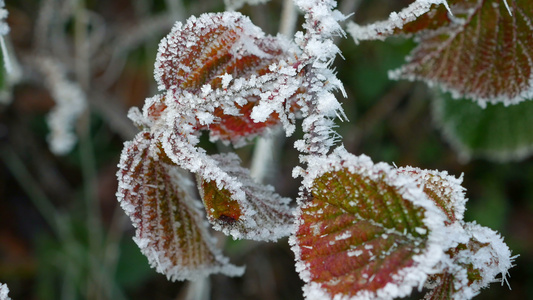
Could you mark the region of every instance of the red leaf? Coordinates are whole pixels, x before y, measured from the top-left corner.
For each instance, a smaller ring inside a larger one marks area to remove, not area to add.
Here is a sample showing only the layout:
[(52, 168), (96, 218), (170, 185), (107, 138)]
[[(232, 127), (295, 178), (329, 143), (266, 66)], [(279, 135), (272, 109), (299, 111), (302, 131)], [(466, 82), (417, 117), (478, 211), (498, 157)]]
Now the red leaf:
[[(341, 148), (326, 157), (310, 157), (307, 177), (303, 179), (306, 189), (299, 201), (300, 206), (297, 215), (297, 229), (290, 239), (297, 261), (297, 269), (305, 283), (304, 293), (308, 299), (390, 299), (409, 295), (413, 287), (423, 286), (427, 279), (436, 280), (442, 279), (438, 285), (427, 286), (435, 289), (432, 295), (447, 294), (449, 274), (453, 280), (453, 295), (467, 299), (492, 282), (497, 274), (506, 274), (511, 265), (510, 251), (499, 236), (489, 229), (462, 221), (465, 201), (462, 188), (458, 185), (461, 180), (452, 177), (443, 172), (429, 171), (412, 168), (394, 168), (383, 163), (373, 164), (367, 156), (355, 157)], [(458, 247), (461, 243), (467, 246), (462, 248)]]
[[(284, 86), (283, 93), (279, 93), (283, 84), (277, 73), (281, 65), (289, 66), (296, 63), (297, 47), (281, 37), (268, 37), (246, 17), (240, 14), (227, 12), (218, 14), (203, 14), (198, 18), (192, 17), (184, 25), (177, 23), (170, 34), (161, 41), (155, 67), (155, 76), (161, 90), (166, 90), (170, 96), (165, 97), (166, 107), (174, 106), (171, 102), (177, 102), (183, 111), (177, 113), (197, 116), (197, 121), (193, 125), (197, 130), (210, 129), (211, 140), (230, 141), (236, 145), (244, 144), (243, 136), (249, 138), (262, 133), (268, 128), (291, 119), (288, 115), (298, 108), (293, 97), (299, 92), (298, 85)], [(277, 101), (277, 111), (266, 111), (262, 120), (252, 118), (252, 111), (262, 101)], [(265, 96), (265, 94), (280, 94), (278, 98)]]
[(148, 259), (152, 267), (172, 280), (179, 280), (192, 279), (214, 273), (223, 273), (230, 276), (241, 275), (244, 270), (230, 264), (215, 245), (214, 239), (210, 236), (206, 222), (203, 220), (199, 200), (194, 199), (191, 190), (193, 184), (180, 169), (171, 163), (149, 132), (144, 131), (139, 133), (133, 141), (126, 143), (121, 158), (117, 175), (119, 182), (119, 187), (117, 195), (122, 207), (130, 217), (136, 230), (135, 240), (142, 252)]
[[(457, 98), (462, 97), (475, 99), (481, 106), (485, 106), (487, 102), (494, 103), (502, 102), (506, 105), (514, 104), (533, 98), (533, 11), (533, 2), (526, 0), (448, 0), (453, 17), (447, 15), (443, 6), (435, 6), (413, 21), (398, 22), (396, 27), (388, 27), (389, 31), (378, 34), (374, 29), (374, 36), (367, 30), (355, 30), (356, 40), (359, 33), (364, 33), (359, 38), (379, 38), (380, 34), (388, 35), (395, 34), (416, 33), (419, 44), (410, 55), (406, 65), (390, 73), (391, 78), (420, 79), (431, 85), (436, 84), (449, 91)], [(509, 4), (510, 12), (505, 4)]]

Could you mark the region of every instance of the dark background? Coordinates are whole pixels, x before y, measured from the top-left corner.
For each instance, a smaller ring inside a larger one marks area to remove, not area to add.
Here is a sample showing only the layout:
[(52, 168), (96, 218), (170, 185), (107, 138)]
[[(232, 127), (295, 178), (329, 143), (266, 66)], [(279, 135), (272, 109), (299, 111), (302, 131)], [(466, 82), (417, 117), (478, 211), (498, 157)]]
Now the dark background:
[[(12, 98), (11, 104), (0, 104), (0, 282), (8, 283), (12, 299), (185, 299), (188, 283), (167, 281), (165, 277), (151, 269), (131, 239), (134, 233), (128, 220), (117, 204), (115, 193), (117, 186), (115, 174), (123, 142), (132, 138), (136, 130), (126, 118), (127, 107), (142, 106), (144, 99), (156, 94), (153, 68), (158, 42), (177, 20), (183, 21), (190, 15), (224, 10), (222, 1), (185, 1), (173, 8), (178, 1), (150, 0), (77, 1), (57, 1), (7, 0), (12, 50), (22, 68), (23, 78), (10, 87), (3, 73), (2, 85)], [(395, 39), (385, 42), (365, 42), (357, 46), (349, 36), (338, 41), (344, 58), (336, 60), (336, 68), (349, 96), (341, 101), (350, 122), (338, 122), (343, 145), (352, 153), (369, 155), (373, 160), (423, 168), (445, 170), (456, 176), (463, 174), (468, 199), (466, 217), (500, 232), (514, 254), (520, 254), (510, 272), (509, 282), (512, 289), (495, 282), (475, 299), (533, 299), (533, 212), (533, 161), (530, 157), (520, 162), (498, 163), (478, 159), (462, 164), (432, 120), (430, 105), (433, 93), (422, 83), (388, 81), (387, 71), (400, 66), (414, 45), (413, 41)], [(285, 238), (274, 244), (227, 240), (224, 252), (235, 264), (248, 266), (245, 275), (239, 279), (215, 275), (210, 278), (212, 299), (302, 299), (301, 282), (294, 269), (294, 258)], [(87, 93), (90, 109), (76, 126), (79, 142), (72, 152), (64, 156), (56, 156), (48, 149), (46, 115), (55, 104), (34, 63), (35, 58), (43, 55), (55, 58), (65, 65), (71, 79), (79, 79)], [(297, 135), (285, 140), (278, 164), (269, 179), (282, 195), (296, 197), (300, 183), (291, 177), (291, 170), (298, 162), (298, 154), (292, 147)], [(392, 11), (403, 8), (409, 1), (368, 0), (361, 3), (357, 12), (350, 19), (362, 23), (383, 19)], [(241, 10), (268, 33), (275, 34), (278, 29), (281, 1), (272, 1), (267, 4), (252, 7), (247, 5)], [(94, 48), (88, 53), (89, 66), (80, 64), (76, 44), (91, 36)], [(252, 145), (237, 150), (245, 165), (249, 164), (253, 149)], [(210, 144), (204, 135), (201, 146), (213, 152), (222, 147)], [(85, 36), (80, 37), (79, 24), (86, 24)], [(48, 36), (39, 35), (43, 28), (48, 28)], [(340, 6), (351, 4), (341, 0)]]

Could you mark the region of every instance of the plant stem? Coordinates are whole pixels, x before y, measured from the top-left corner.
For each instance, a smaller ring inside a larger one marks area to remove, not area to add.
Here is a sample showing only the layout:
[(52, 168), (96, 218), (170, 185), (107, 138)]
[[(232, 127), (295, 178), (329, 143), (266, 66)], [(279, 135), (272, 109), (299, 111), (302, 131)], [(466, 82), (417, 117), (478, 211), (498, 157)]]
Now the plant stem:
[[(254, 150), (250, 171), (253, 178), (259, 182), (266, 182), (268, 174), (273, 174), (272, 170), (283, 143), (283, 135), (284, 131), (280, 128), (275, 128), (269, 137), (258, 137)], [(295, 30), (297, 18), (297, 11), (292, 0), (284, 0), (280, 23), (279, 32), (289, 37), (293, 36)]]

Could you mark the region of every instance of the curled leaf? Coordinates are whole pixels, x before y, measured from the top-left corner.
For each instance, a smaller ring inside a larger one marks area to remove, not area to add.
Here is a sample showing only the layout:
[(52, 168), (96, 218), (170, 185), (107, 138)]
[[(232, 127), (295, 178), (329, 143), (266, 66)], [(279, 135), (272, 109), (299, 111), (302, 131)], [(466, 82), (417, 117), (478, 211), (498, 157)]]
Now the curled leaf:
[(215, 273), (221, 273), (231, 276), (242, 275), (244, 269), (230, 264), (227, 258), (222, 255), (220, 250), (215, 247), (216, 240), (209, 234), (207, 225), (203, 218), (199, 201), (193, 198), (192, 188), (193, 184), (179, 168), (171, 163), (149, 132), (144, 131), (139, 133), (133, 141), (126, 143), (121, 158), (117, 175), (119, 182), (117, 195), (122, 207), (131, 219), (136, 231), (135, 241), (152, 266), (159, 272), (164, 274), (171, 280), (189, 280)]
[[(165, 107), (174, 107), (172, 114), (189, 114), (197, 117), (193, 125), (197, 130), (209, 129), (211, 140), (221, 140), (239, 146), (244, 143), (244, 138), (250, 139), (256, 135), (264, 133), (267, 128), (283, 123), (286, 128), (293, 126), (294, 118), (293, 113), (297, 108), (295, 97), (300, 92), (299, 85), (287, 81), (295, 75), (292, 65), (297, 63), (297, 47), (281, 36), (273, 37), (267, 36), (246, 17), (238, 13), (228, 13), (204, 14), (197, 18), (191, 17), (185, 24), (177, 23), (169, 34), (160, 42), (155, 68), (155, 77), (160, 90), (165, 90), (167, 95), (160, 99), (165, 102)], [(267, 102), (269, 109), (263, 109), (258, 115), (256, 107)]]

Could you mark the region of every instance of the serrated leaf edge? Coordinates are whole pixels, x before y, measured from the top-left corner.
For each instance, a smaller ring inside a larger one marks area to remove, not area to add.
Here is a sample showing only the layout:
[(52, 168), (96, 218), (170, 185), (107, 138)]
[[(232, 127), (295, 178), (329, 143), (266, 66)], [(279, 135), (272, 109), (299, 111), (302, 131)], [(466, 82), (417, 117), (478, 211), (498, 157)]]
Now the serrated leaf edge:
[[(309, 160), (309, 167), (303, 181), (305, 189), (310, 190), (314, 179), (327, 172), (337, 171), (343, 168), (352, 173), (361, 174), (373, 180), (377, 179), (379, 174), (388, 174), (385, 178), (386, 183), (397, 188), (402, 196), (414, 204), (425, 209), (423, 222), (429, 230), (426, 250), (414, 256), (415, 266), (401, 269), (395, 277), (397, 281), (393, 283), (388, 283), (382, 288), (375, 291), (362, 290), (357, 292), (352, 298), (342, 294), (330, 295), (321, 288), (320, 284), (311, 282), (310, 266), (301, 261), (301, 250), (297, 243), (296, 230), (302, 223), (300, 216), (303, 210), (299, 209), (295, 212), (296, 223), (295, 230), (288, 239), (296, 259), (296, 269), (305, 284), (303, 288), (306, 299), (390, 299), (409, 295), (414, 287), (422, 288), (427, 279), (428, 275), (442, 272), (444, 267), (441, 262), (450, 258), (444, 252), (460, 242), (465, 243), (469, 240), (466, 232), (458, 222), (445, 227), (446, 214), (428, 198), (414, 178), (400, 173), (390, 165), (383, 163), (374, 164), (366, 155), (356, 156), (349, 153), (342, 147), (338, 147), (333, 153), (327, 156), (315, 157)], [(298, 198), (299, 208), (306, 199)]]

